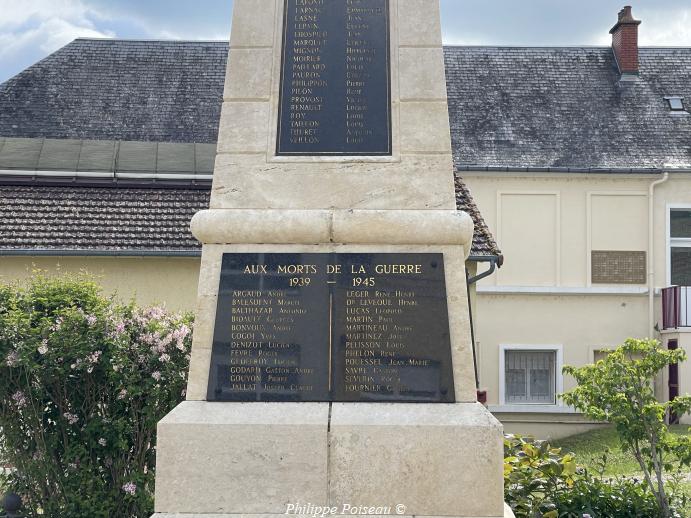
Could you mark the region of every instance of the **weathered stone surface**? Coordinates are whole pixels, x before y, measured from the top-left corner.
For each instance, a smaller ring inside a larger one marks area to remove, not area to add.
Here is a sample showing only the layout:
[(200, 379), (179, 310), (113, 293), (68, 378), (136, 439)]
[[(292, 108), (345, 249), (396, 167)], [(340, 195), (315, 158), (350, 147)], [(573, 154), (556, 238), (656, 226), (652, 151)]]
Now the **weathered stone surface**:
[(467, 246), (473, 237), (473, 220), (464, 212), (435, 210), (431, 211), (351, 210), (253, 210), (213, 209), (196, 213), (191, 226), (195, 237), (205, 244), (239, 243), (296, 244), (328, 243), (359, 244), (424, 245), (430, 244)]
[(447, 95), (443, 52), (441, 48), (403, 48), (399, 49), (400, 90), (400, 97), (402, 101), (417, 100), (446, 100)]
[(328, 404), (300, 403), (285, 403), (219, 404), (189, 401), (180, 405), (158, 424), (158, 442), (156, 493), (156, 511), (161, 513), (244, 514), (285, 514), (287, 502), (325, 502), (327, 498), (327, 446)]
[(404, 504), (408, 513), (417, 516), (431, 515), (446, 516), (503, 516), (503, 437), (501, 424), (480, 404), (429, 405), (379, 404), (351, 404), (333, 403), (330, 438), (329, 497), (331, 502), (365, 502), (380, 505)]
[(398, 10), (399, 36), (399, 45), (402, 47), (441, 47), (442, 43), (441, 34), (440, 10), (438, 1), (420, 0), (399, 0), (396, 2)]
[(401, 147), (402, 153), (451, 153), (451, 143), (447, 102), (409, 102), (401, 103), (400, 111), (401, 115)]
[(236, 0), (234, 5), (233, 24), (230, 43), (232, 47), (240, 48), (245, 47), (273, 47), (276, 24), (274, 22), (278, 1), (274, 0)]
[(451, 155), (407, 155), (399, 161), (384, 159), (362, 162), (323, 160), (319, 162), (268, 161), (264, 155), (222, 154), (217, 157), (211, 203), (211, 208), (254, 208), (317, 209), (335, 208), (346, 209), (455, 209)]
[(265, 153), (267, 148), (267, 131), (269, 119), (269, 102), (264, 102), (250, 101), (246, 102), (224, 102), (222, 109), (222, 113), (219, 131), (218, 152)]
[(225, 100), (269, 100), (271, 93), (271, 76), (273, 57), (272, 49), (230, 49), (224, 95)]

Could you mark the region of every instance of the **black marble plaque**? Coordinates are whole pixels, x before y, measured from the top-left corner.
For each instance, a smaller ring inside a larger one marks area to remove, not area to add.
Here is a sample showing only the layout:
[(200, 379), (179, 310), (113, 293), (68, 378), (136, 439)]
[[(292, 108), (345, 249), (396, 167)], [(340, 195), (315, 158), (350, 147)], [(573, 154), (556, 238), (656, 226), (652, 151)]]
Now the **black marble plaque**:
[(208, 394), (208, 401), (332, 401), (455, 402), (443, 257), (439, 254), (361, 254), (225, 254), (223, 258)]
[(283, 44), (277, 144), (277, 155), (304, 155), (351, 156), (392, 155), (391, 115), (389, 0), (285, 0)]
[(338, 277), (334, 296), (334, 340), (333, 395), (335, 401), (455, 402), (443, 255), (439, 254), (340, 254), (337, 259), (344, 275)]

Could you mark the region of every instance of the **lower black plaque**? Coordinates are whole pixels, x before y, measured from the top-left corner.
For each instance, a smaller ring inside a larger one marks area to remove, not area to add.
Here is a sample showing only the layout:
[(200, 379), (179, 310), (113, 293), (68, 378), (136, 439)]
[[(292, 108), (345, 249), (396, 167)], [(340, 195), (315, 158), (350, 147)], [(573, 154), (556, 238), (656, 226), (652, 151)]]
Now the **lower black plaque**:
[(208, 394), (208, 401), (330, 401), (455, 402), (443, 258), (442, 254), (253, 254), (224, 254), (223, 259)]

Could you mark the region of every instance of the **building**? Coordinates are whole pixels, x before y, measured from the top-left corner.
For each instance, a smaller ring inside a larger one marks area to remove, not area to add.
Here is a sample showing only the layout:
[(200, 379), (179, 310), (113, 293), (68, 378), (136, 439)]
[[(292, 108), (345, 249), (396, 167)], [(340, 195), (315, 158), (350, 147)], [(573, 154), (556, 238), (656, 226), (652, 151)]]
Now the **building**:
[[(447, 84), (459, 207), (474, 216), (476, 230), (469, 271), (494, 274), (480, 280), (474, 313), (480, 383), (488, 392), (488, 403), (509, 430), (556, 436), (577, 432), (593, 425), (558, 402), (557, 394), (573, 384), (561, 376), (561, 365), (591, 363), (628, 337), (658, 336), (671, 346), (689, 343), (686, 287), (689, 283), (691, 235), (691, 49), (637, 48), (638, 23), (626, 9), (613, 31), (613, 47), (544, 48), (446, 47)], [(170, 42), (79, 39), (0, 86), (0, 276), (11, 279), (24, 278), (33, 265), (50, 270), (88, 270), (102, 276), (105, 287), (147, 303), (164, 300), (173, 309), (191, 309), (195, 298), (200, 252), (187, 227), (192, 214), (208, 205), (228, 46), (222, 42)], [(657, 383), (660, 398), (691, 391), (691, 361)]]
[[(555, 436), (585, 429), (581, 417), (561, 404), (555, 394), (573, 386), (573, 380), (561, 377), (561, 366), (592, 363), (628, 337), (662, 339), (666, 346), (689, 345), (687, 287), (691, 281), (691, 248), (691, 48), (637, 48), (638, 23), (626, 8), (613, 29), (613, 48), (447, 48), (447, 73), (457, 169), (466, 182), (505, 255), (507, 264), (495, 275), (483, 280), (478, 288), (477, 334), (481, 384), (488, 389), (490, 407), (508, 428)], [(691, 392), (691, 368), (688, 361), (657, 382), (659, 397)], [(668, 302), (663, 319), (661, 292)]]

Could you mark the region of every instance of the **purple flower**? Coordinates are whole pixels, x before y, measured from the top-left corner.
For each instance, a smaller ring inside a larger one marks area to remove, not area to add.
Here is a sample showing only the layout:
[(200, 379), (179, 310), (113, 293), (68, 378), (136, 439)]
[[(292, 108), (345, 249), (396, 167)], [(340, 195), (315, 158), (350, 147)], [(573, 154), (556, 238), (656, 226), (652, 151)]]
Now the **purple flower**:
[(122, 490), (127, 494), (134, 496), (138, 487), (132, 482), (128, 482), (122, 486)]
[(67, 420), (70, 425), (73, 425), (77, 423), (79, 419), (77, 415), (66, 412), (63, 415)]
[(28, 403), (25, 395), (22, 391), (18, 391), (13, 394), (12, 399), (15, 403), (18, 409), (22, 409), (26, 407)]
[(102, 354), (102, 351), (95, 351), (95, 352), (89, 355), (86, 359), (88, 363), (92, 365), (97, 364)]
[(160, 372), (158, 371), (156, 371), (151, 374), (151, 377), (157, 381), (160, 381), (162, 376)]
[(124, 333), (126, 327), (124, 322), (119, 322), (115, 327), (115, 331), (117, 334), (121, 334)]
[(165, 314), (165, 310), (163, 308), (159, 307), (152, 307), (145, 311), (145, 316), (151, 319), (158, 319), (162, 318)]
[(170, 362), (171, 358), (171, 356), (165, 353), (161, 355), (159, 359), (160, 362), (165, 363)]
[(62, 317), (58, 317), (55, 322), (53, 326), (51, 327), (51, 331), (58, 331), (61, 329), (63, 322), (63, 321)]
[(6, 364), (8, 367), (12, 367), (16, 365), (19, 359), (19, 356), (17, 351), (13, 350), (8, 353), (8, 354), (6, 358)]
[(95, 315), (88, 315), (86, 318), (87, 324), (91, 327), (92, 327), (97, 323), (98, 319)]

